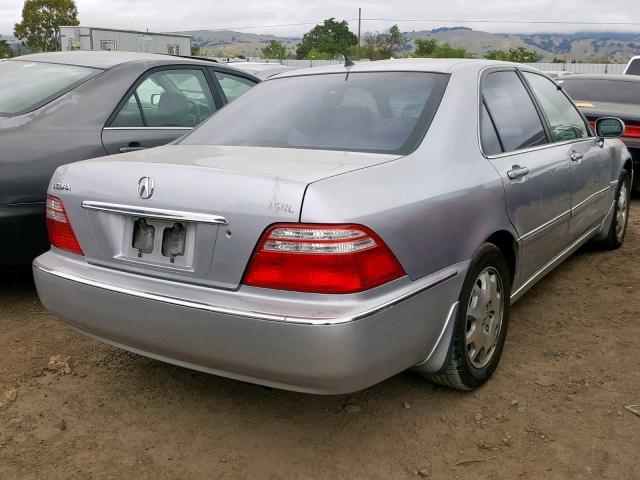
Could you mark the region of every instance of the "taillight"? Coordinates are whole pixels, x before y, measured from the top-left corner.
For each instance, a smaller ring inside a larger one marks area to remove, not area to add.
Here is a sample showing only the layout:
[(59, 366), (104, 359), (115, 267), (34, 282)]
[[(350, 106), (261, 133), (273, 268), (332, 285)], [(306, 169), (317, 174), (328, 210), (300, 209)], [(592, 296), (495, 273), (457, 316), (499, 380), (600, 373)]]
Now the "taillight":
[(318, 293), (353, 293), (373, 288), (405, 275), (404, 270), (386, 244), (372, 231), (366, 227), (358, 225), (283, 224), (278, 224), (269, 228), (263, 235), (249, 264), (243, 283), (252, 286), (276, 289)]
[(640, 126), (634, 125), (626, 125), (623, 135), (623, 137), (625, 137), (640, 138)]
[(74, 233), (62, 201), (58, 198), (48, 194), (46, 205), (46, 220), (49, 237), (51, 244), (56, 247), (76, 254), (83, 255), (83, 252)]

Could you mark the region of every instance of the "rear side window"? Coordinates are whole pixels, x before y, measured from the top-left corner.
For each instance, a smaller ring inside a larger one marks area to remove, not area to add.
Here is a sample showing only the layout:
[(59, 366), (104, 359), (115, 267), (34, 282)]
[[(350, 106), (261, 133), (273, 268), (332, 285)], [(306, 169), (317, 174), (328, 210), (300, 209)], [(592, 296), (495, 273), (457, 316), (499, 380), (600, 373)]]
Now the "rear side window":
[(196, 69), (186, 70), (161, 70), (150, 74), (141, 82), (117, 114), (110, 125), (112, 127), (164, 127), (187, 128), (194, 127), (212, 115), (216, 108), (210, 88), (203, 71)]
[(558, 142), (589, 137), (589, 134), (585, 122), (571, 101), (566, 97), (555, 83), (540, 75), (532, 73), (526, 72), (523, 75), (530, 85), (544, 112), (549, 122), (553, 141)]
[(482, 83), (482, 92), (485, 104), (493, 121), (504, 150), (506, 152), (542, 145), (548, 143), (542, 122), (530, 96), (519, 77), (515, 71), (501, 71), (487, 74)]
[(69, 90), (78, 84), (98, 74), (100, 70), (76, 66), (24, 61), (12, 60), (0, 62), (0, 116), (10, 116), (30, 111), (44, 104)]
[(219, 72), (214, 70), (213, 73), (220, 85), (224, 94), (229, 102), (232, 102), (252, 88), (256, 83), (246, 78), (226, 73)]
[(636, 59), (631, 61), (627, 68), (625, 73), (629, 75), (640, 75), (640, 59)]
[(403, 154), (412, 152), (422, 140), (438, 107), (448, 80), (448, 75), (435, 73), (409, 72), (352, 72), (309, 75), (271, 79), (260, 84), (218, 113), (205, 124), (183, 139), (180, 143), (285, 148), (297, 148)]

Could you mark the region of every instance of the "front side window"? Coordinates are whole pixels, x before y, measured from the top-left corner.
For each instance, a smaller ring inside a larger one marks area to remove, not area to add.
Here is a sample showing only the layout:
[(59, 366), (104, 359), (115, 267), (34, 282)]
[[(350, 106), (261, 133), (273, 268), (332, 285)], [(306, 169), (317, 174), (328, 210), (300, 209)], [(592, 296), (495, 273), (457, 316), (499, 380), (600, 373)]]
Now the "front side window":
[(9, 116), (29, 111), (60, 95), (74, 86), (98, 74), (100, 70), (90, 68), (67, 65), (16, 60), (7, 60), (0, 62), (0, 116)]
[(117, 114), (110, 126), (115, 127), (163, 127), (192, 128), (208, 118), (215, 112), (216, 108), (211, 91), (202, 70), (161, 70), (151, 74), (142, 81)]
[(588, 137), (589, 135), (585, 122), (572, 102), (566, 97), (555, 83), (540, 75), (532, 73), (525, 72), (524, 76), (530, 85), (544, 112), (549, 122), (552, 139), (555, 142), (584, 138)]
[(542, 145), (548, 143), (542, 122), (531, 98), (519, 77), (515, 71), (500, 71), (487, 74), (482, 83), (482, 93), (486, 107), (492, 119), (505, 152), (509, 152), (521, 149)]
[(352, 151), (383, 153), (406, 154), (414, 150), (422, 140), (437, 110), (448, 80), (448, 75), (435, 73), (409, 72), (351, 72), (277, 78), (265, 81), (219, 112), (204, 125), (182, 140), (183, 144), (198, 144)]
[(229, 102), (233, 102), (234, 101), (250, 89), (256, 85), (256, 83), (246, 78), (230, 74), (217, 71), (214, 70), (213, 73), (220, 85), (224, 94)]

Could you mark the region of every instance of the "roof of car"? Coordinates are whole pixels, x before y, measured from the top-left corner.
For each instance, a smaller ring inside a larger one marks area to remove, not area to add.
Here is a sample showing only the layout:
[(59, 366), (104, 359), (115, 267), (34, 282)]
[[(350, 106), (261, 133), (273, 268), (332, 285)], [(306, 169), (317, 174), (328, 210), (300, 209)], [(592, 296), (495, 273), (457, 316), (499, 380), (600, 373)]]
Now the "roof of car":
[[(512, 66), (517, 65), (513, 63), (489, 60), (473, 59), (441, 59), (419, 58), (413, 58), (409, 59), (394, 59), (371, 62), (372, 61), (355, 62), (354, 66), (348, 68), (348, 72), (368, 72), (401, 71), (433, 72), (440, 73), (450, 73), (459, 68), (464, 68), (468, 67), (480, 69), (486, 67), (507, 65)], [(293, 76), (332, 73), (341, 73), (347, 71), (343, 64), (332, 65), (299, 69), (279, 74), (278, 78)]]
[(608, 80), (617, 81), (636, 82), (640, 82), (640, 76), (636, 75), (616, 74), (578, 74), (568, 77), (563, 77), (562, 80), (565, 81), (569, 80), (573, 81), (578, 80)]
[(209, 64), (213, 61), (203, 59), (157, 54), (130, 52), (90, 51), (67, 51), (63, 52), (51, 52), (26, 55), (14, 58), (12, 61), (29, 61), (72, 65), (91, 68), (108, 69), (124, 63), (140, 61), (153, 61), (159, 63), (190, 63)]

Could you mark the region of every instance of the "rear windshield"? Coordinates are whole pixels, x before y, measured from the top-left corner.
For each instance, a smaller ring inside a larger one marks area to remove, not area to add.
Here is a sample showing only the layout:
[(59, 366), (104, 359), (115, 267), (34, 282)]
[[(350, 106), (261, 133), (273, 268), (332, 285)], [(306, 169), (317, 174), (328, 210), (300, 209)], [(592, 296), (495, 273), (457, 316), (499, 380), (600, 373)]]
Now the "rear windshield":
[(559, 81), (562, 87), (574, 101), (588, 101), (610, 103), (619, 103), (640, 105), (640, 82), (613, 80), (601, 80), (573, 78)]
[(97, 74), (99, 70), (75, 66), (25, 61), (2, 61), (0, 65), (0, 116), (9, 116), (33, 110), (79, 83)]
[(404, 154), (413, 151), (423, 138), (440, 103), (449, 75), (434, 73), (408, 72), (361, 72), (312, 75), (275, 79), (264, 82), (220, 111), (204, 124), (182, 140), (182, 144), (195, 144), (336, 150)]

